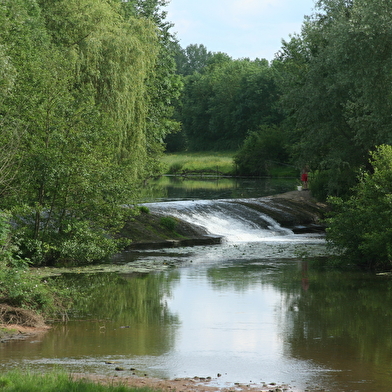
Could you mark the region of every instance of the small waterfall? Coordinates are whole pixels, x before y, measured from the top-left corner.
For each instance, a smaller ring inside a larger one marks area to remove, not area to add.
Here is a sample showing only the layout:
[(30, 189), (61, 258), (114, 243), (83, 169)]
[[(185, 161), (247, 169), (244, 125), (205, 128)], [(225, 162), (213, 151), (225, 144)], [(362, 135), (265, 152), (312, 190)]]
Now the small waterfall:
[(149, 203), (145, 204), (152, 212), (160, 215), (171, 216), (175, 217), (187, 222), (204, 228), (211, 234), (221, 236), (230, 242), (243, 241), (251, 242), (273, 237), (290, 235), (294, 233), (290, 230), (282, 227), (270, 217), (251, 208), (245, 206), (233, 200), (196, 200), (194, 201), (177, 201), (161, 203)]

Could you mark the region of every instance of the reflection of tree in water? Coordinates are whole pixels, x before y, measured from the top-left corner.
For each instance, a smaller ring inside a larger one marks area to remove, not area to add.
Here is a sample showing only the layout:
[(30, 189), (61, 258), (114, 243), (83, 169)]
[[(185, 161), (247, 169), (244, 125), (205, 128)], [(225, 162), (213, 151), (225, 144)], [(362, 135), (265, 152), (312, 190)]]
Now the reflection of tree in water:
[(324, 366), (339, 370), (349, 370), (349, 378), (361, 380), (366, 378), (375, 379), (379, 382), (388, 384), (392, 382), (389, 370), (392, 364), (392, 306), (392, 282), (388, 279), (357, 271), (346, 271), (322, 270), (311, 263), (297, 270), (302, 279), (302, 285), (306, 284), (306, 290), (302, 290), (295, 295), (282, 284), (281, 288), (285, 295), (285, 306), (282, 310), (281, 315), (282, 334), (287, 343), (286, 347), (290, 356), (307, 360), (312, 360)]
[(104, 353), (104, 345), (111, 345), (112, 349), (140, 355), (150, 355), (152, 351), (156, 353), (164, 353), (173, 346), (175, 339), (175, 334), (179, 321), (177, 315), (171, 314), (165, 299), (171, 296), (172, 287), (178, 279), (178, 271), (175, 270), (161, 273), (118, 275), (114, 273), (82, 274), (70, 274), (59, 278), (75, 295), (75, 301), (71, 321), (83, 319), (96, 321), (94, 328), (87, 331), (83, 321), (73, 322), (71, 331), (64, 325), (69, 340), (63, 339), (58, 344), (68, 345), (67, 350), (71, 350), (72, 341), (77, 338), (79, 342), (75, 350), (88, 352), (90, 346), (101, 348)]
[(282, 285), (285, 285), (287, 290), (289, 284), (293, 292), (298, 292), (297, 262), (291, 258), (286, 262), (282, 260), (255, 259), (257, 260), (233, 260), (231, 264), (226, 264), (223, 269), (221, 265), (214, 267), (208, 269), (207, 276), (212, 287), (219, 290), (223, 288), (229, 288), (238, 291), (246, 290), (256, 286), (265, 285), (269, 284), (275, 286), (280, 290)]
[(126, 325), (130, 323), (159, 324), (175, 323), (178, 317), (170, 314), (164, 299), (170, 297), (172, 287), (178, 276), (178, 272), (173, 271), (168, 273), (146, 274), (137, 273), (121, 276), (114, 273), (78, 274), (63, 275), (64, 283), (76, 293), (73, 311), (78, 317), (115, 320), (122, 324)]
[(211, 286), (216, 289), (233, 289), (237, 291), (245, 291), (258, 286), (272, 286), (281, 293), (283, 299), (277, 316), (287, 356), (307, 360), (311, 360), (323, 366), (339, 370), (349, 370), (349, 377), (359, 380), (364, 378), (377, 379), (380, 384), (392, 385), (391, 369), (392, 362), (392, 281), (386, 277), (380, 277), (358, 271), (340, 271), (324, 269), (314, 260), (291, 260), (287, 262), (279, 261), (270, 262), (260, 259), (226, 265), (225, 268), (213, 267), (208, 270), (208, 276)]

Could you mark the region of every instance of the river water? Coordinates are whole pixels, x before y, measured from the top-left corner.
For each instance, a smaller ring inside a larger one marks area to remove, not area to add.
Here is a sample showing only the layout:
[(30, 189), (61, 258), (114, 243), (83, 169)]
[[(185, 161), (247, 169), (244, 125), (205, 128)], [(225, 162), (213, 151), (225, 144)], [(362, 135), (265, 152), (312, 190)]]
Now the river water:
[[(0, 345), (0, 366), (4, 369), (27, 367), (44, 371), (57, 366), (76, 372), (93, 372), (110, 375), (118, 374), (116, 367), (124, 368), (122, 375), (138, 374), (165, 378), (186, 377), (212, 377), (213, 385), (232, 385), (236, 383), (287, 383), (293, 390), (318, 389), (352, 392), (390, 392), (392, 383), (392, 285), (388, 276), (356, 271), (339, 271), (323, 266), (322, 261), (329, 255), (322, 235), (297, 235), (274, 228), (263, 229), (258, 236), (253, 232), (251, 238), (230, 236), (220, 245), (126, 252), (116, 258), (116, 272), (96, 272), (80, 269), (60, 277), (70, 288), (83, 294), (67, 323), (54, 323), (52, 329), (44, 335), (25, 341), (14, 341)], [(190, 191), (185, 198), (169, 192), (166, 199), (178, 201), (185, 199), (190, 203), (197, 198)], [(157, 271), (148, 273), (149, 263), (160, 267)], [(232, 198), (234, 194), (226, 189), (227, 197)], [(202, 192), (218, 192), (222, 197), (222, 189)], [(248, 191), (249, 198), (256, 194)]]

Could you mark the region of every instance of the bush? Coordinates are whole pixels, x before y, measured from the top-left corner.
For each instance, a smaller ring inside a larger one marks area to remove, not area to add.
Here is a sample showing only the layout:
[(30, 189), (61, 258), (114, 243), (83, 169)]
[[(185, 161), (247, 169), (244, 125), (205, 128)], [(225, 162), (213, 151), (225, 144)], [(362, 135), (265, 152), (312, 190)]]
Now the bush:
[(169, 174), (178, 174), (183, 168), (183, 164), (181, 163), (175, 163), (171, 165), (168, 171)]
[(145, 214), (149, 214), (150, 212), (149, 208), (146, 206), (139, 206), (139, 210), (140, 212)]
[(161, 217), (160, 222), (161, 225), (167, 229), (171, 231), (174, 231), (177, 225), (177, 222), (174, 218), (170, 217)]
[(28, 268), (30, 261), (29, 259), (22, 259), (19, 254), (19, 248), (12, 235), (10, 222), (11, 218), (10, 214), (3, 211), (0, 214), (0, 302), (14, 307), (29, 309), (45, 314), (51, 314), (55, 313), (63, 307), (70, 301), (66, 291), (62, 291), (52, 284), (41, 280), (39, 276), (32, 275)]
[(31, 232), (31, 226), (26, 225), (18, 227), (15, 231), (15, 238), (19, 240), (22, 257), (29, 259), (32, 265), (36, 266), (66, 264), (70, 265), (87, 264), (102, 261), (117, 252), (121, 247), (126, 245), (123, 240), (117, 240), (109, 237), (103, 229), (91, 227), (88, 221), (83, 221), (71, 220), (61, 232), (48, 229), (42, 232), (40, 238), (34, 238)]
[(262, 126), (257, 132), (250, 132), (246, 138), (242, 147), (235, 156), (234, 160), (237, 166), (238, 174), (244, 175), (261, 176), (269, 175), (269, 167), (278, 163), (288, 163), (289, 155), (285, 143), (285, 139), (283, 131), (278, 126)]
[(391, 268), (392, 258), (392, 146), (384, 145), (379, 147), (372, 153), (370, 162), (373, 168), (374, 173), (364, 173), (360, 179), (358, 185), (353, 188), (353, 195), (346, 201), (337, 197), (332, 197), (328, 199), (334, 210), (328, 220), (327, 238), (331, 245), (339, 249), (342, 253), (341, 260), (352, 262), (360, 266), (373, 269), (378, 268)]

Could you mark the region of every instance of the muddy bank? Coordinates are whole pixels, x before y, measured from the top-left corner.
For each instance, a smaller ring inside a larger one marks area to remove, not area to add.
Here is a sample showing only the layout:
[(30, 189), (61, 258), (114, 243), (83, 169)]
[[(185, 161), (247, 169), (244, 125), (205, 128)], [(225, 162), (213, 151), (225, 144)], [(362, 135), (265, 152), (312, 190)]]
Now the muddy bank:
[(42, 316), (30, 310), (13, 307), (4, 304), (0, 304), (0, 343), (4, 343), (13, 340), (23, 340), (33, 335), (38, 335), (46, 332), (50, 328), (46, 325)]
[[(294, 391), (288, 384), (280, 385), (273, 382), (256, 384), (251, 382), (248, 384), (235, 383), (234, 385), (218, 386), (213, 385), (216, 378), (202, 378), (198, 377), (190, 378), (178, 378), (170, 380), (136, 376), (123, 376), (120, 374), (115, 377), (111, 377), (88, 374), (72, 374), (74, 380), (86, 380), (105, 385), (115, 385), (142, 388), (151, 388), (160, 391), (193, 392), (273, 392)], [(311, 388), (307, 391), (311, 392)]]
[[(122, 231), (121, 235), (132, 240), (129, 249), (150, 249), (185, 246), (216, 244), (221, 242), (221, 238), (218, 236), (211, 235), (199, 227), (177, 219), (176, 218), (172, 228), (166, 227), (162, 222), (162, 217), (153, 214), (144, 212), (129, 221)], [(327, 209), (327, 205), (319, 202), (312, 197), (310, 191), (293, 191), (282, 194), (259, 198), (236, 200), (236, 202), (263, 213), (271, 217), (283, 227), (293, 230), (294, 233), (310, 233), (323, 231), (324, 227), (321, 221)]]

